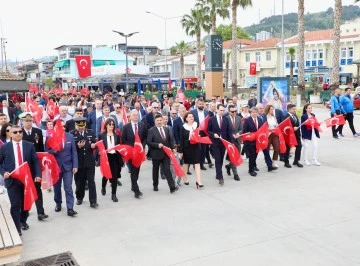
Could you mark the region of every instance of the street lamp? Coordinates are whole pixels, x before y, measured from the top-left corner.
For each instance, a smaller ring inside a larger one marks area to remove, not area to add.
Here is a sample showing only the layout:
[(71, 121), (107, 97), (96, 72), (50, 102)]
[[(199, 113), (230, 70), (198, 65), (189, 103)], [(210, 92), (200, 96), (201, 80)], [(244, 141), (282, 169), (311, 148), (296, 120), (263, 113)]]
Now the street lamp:
[(125, 34), (121, 32), (113, 30), (113, 32), (117, 33), (123, 37), (125, 37), (126, 47), (125, 46), (126, 58), (126, 73), (125, 71), (126, 77), (126, 90), (127, 94), (129, 92), (128, 83), (128, 51), (127, 38), (132, 36), (133, 35), (137, 33), (140, 33), (138, 32), (134, 32), (127, 34)]
[(164, 17), (149, 11), (146, 11), (147, 14), (151, 14), (164, 20), (165, 30), (165, 72), (167, 72), (167, 20), (177, 18), (179, 18), (183, 16), (168, 17)]

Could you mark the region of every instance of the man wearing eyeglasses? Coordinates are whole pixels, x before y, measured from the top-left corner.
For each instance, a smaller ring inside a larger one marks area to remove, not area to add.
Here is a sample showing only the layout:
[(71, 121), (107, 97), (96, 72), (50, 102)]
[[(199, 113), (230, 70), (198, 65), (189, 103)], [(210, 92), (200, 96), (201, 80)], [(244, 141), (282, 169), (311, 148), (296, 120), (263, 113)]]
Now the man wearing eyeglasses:
[(146, 116), (146, 112), (145, 110), (140, 108), (140, 103), (136, 102), (134, 105), (134, 109), (138, 111), (139, 119), (141, 122), (143, 118), (144, 117)]
[(9, 107), (8, 101), (7, 100), (3, 100), (2, 103), (2, 108), (0, 108), (0, 113), (2, 113), (6, 115), (7, 119), (7, 121), (13, 121), (15, 114), (16, 110), (14, 110), (14, 108)]
[(12, 141), (5, 144), (0, 148), (0, 173), (4, 178), (5, 187), (7, 188), (9, 198), (11, 206), (10, 212), (19, 234), (22, 235), (21, 230), (29, 230), (29, 225), (27, 224), (28, 212), (23, 209), (24, 185), (18, 180), (11, 177), (10, 173), (19, 167), (23, 162), (27, 162), (30, 168), (33, 180), (36, 183), (41, 183), (41, 173), (40, 164), (33, 144), (22, 140), (23, 130), (18, 126), (12, 126), (11, 131), (11, 135)]

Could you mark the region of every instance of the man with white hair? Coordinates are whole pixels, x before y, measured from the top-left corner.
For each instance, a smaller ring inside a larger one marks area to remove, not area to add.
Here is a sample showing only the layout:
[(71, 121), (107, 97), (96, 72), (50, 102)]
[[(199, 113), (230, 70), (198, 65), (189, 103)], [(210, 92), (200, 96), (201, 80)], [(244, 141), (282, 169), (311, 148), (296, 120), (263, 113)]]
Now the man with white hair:
[(66, 123), (68, 121), (72, 119), (72, 116), (68, 114), (68, 107), (64, 105), (59, 107), (59, 111), (60, 113), (55, 116), (54, 119), (55, 120), (59, 119), (59, 118)]
[(3, 100), (2, 103), (2, 108), (0, 108), (0, 113), (2, 113), (6, 115), (7, 117), (7, 121), (13, 121), (15, 114), (15, 110), (13, 108), (9, 107), (8, 101), (7, 100)]

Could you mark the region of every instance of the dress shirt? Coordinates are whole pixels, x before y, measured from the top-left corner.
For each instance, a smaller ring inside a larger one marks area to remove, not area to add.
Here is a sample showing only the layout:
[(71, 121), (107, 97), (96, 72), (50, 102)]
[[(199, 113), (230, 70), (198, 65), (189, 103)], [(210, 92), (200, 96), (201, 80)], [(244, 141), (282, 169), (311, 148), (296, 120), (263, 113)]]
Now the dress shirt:
[(103, 116), (102, 110), (98, 111), (100, 110), (96, 110), (96, 119), (97, 119), (102, 116)]
[[(18, 155), (17, 148), (17, 142), (14, 141), (12, 142), (13, 146), (15, 161), (15, 169), (19, 167)], [(22, 141), (19, 142), (19, 143), (22, 156), (23, 160), (24, 163), (23, 149), (22, 145)]]
[(272, 115), (268, 115), (267, 117), (267, 121), (268, 123), (269, 129), (273, 129), (276, 128), (277, 124), (277, 122), (276, 118)]
[[(115, 145), (115, 138), (116, 137), (112, 136), (107, 135), (107, 149), (113, 148)], [(107, 153), (114, 154), (117, 152), (114, 150), (111, 151)]]
[(197, 109), (198, 113), (199, 123), (201, 124), (205, 118), (204, 111), (202, 111), (198, 109), (198, 111)]

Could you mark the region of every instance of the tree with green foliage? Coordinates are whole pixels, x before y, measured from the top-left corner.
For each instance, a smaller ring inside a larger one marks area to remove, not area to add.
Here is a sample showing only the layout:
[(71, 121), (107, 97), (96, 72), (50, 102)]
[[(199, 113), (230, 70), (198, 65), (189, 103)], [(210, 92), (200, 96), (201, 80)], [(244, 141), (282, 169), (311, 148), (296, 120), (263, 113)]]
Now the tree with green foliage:
[(210, 20), (211, 26), (211, 30), (212, 34), (216, 34), (216, 26), (217, 16), (218, 16), (223, 19), (225, 19), (229, 18), (229, 12), (230, 0), (197, 0), (197, 2), (195, 6), (196, 8), (203, 9), (206, 14), (208, 14)]
[(186, 41), (182, 41), (178, 43), (176, 43), (176, 44), (175, 48), (174, 46), (175, 54), (180, 56), (180, 84), (182, 84), (182, 80), (183, 80), (185, 75), (185, 71), (184, 56), (188, 53), (190, 48), (187, 43), (184, 42)]
[[(227, 25), (220, 24), (216, 29), (216, 34), (221, 35), (223, 40), (224, 41), (231, 40), (232, 38), (232, 26), (231, 24)], [(237, 38), (246, 39), (250, 40), (251, 39), (247, 32), (244, 31), (244, 29), (238, 26), (236, 30), (237, 32)]]
[(53, 89), (51, 88), (55, 87), (55, 84), (51, 77), (48, 77), (44, 79), (45, 86), (49, 89)]

